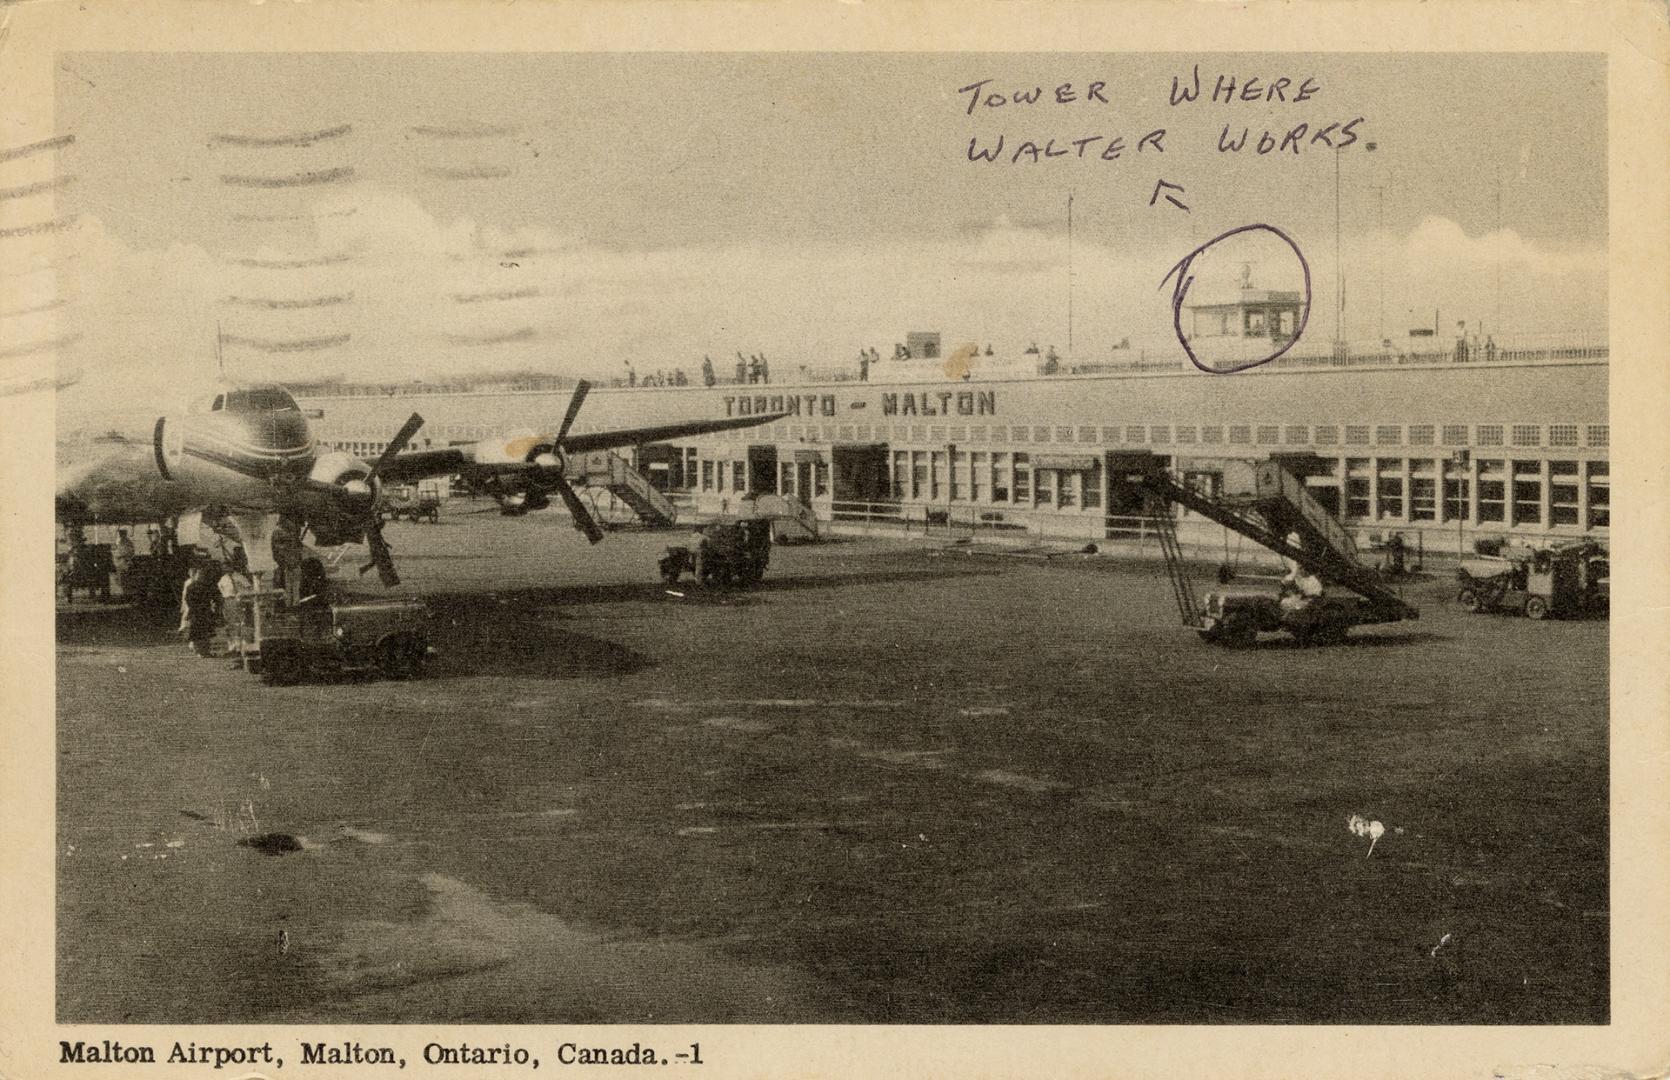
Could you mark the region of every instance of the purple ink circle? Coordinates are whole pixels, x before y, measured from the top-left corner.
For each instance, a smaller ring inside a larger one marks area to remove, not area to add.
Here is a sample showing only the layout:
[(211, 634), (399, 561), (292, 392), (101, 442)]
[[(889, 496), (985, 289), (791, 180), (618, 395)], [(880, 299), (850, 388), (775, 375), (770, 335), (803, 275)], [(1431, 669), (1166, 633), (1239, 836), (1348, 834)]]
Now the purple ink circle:
[[(1232, 374), (1265, 364), (1282, 356), (1299, 341), (1307, 324), (1311, 308), (1311, 278), (1309, 266), (1296, 242), (1279, 228), (1265, 224), (1248, 224), (1228, 231), (1197, 247), (1172, 267), (1162, 279), (1161, 287), (1175, 275), (1177, 279), (1172, 296), (1173, 323), (1175, 335), (1191, 362), (1198, 369), (1209, 374)], [(1203, 363), (1195, 353), (1181, 325), (1181, 314), (1188, 291), (1194, 280), (1188, 272), (1193, 260), (1221, 241), (1240, 234), (1259, 231), (1272, 233), (1290, 247), (1303, 273), (1303, 311), (1290, 339), (1270, 355), (1226, 367), (1214, 367)]]

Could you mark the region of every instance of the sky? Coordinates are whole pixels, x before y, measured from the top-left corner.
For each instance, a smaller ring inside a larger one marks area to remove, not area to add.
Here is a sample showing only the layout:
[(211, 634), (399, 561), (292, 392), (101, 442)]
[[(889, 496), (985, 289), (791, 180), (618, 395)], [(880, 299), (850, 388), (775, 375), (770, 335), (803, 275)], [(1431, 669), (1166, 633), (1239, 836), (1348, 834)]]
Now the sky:
[[(1196, 246), (1246, 223), (1272, 224), (1294, 239), (1312, 273), (1312, 334), (1378, 341), (1439, 320), (1522, 334), (1598, 333), (1605, 323), (1606, 144), (1604, 59), (1581, 55), (733, 54), (74, 54), (62, 56), (57, 83), (58, 130), (76, 137), (67, 150), (0, 163), (0, 195), (50, 181), (54, 193), (0, 200), (1, 225), (76, 215), (53, 239), (55, 272), (10, 279), (0, 331), (16, 342), (76, 334), (62, 359), (83, 373), (60, 407), (71, 412), (174, 407), (185, 387), (213, 375), (217, 326), (229, 374), (240, 378), (401, 380), (520, 369), (599, 376), (724, 361), (739, 350), (818, 370), (852, 365), (861, 347), (888, 351), (911, 329), (934, 329), (1013, 354), (1033, 342), (1067, 351), (1069, 291), (1074, 354), (1097, 359), (1122, 338), (1163, 353), (1168, 347), (1167, 270)], [(1196, 299), (1214, 299), (1248, 270), (1261, 288), (1295, 287), (1298, 265), (1278, 244), (1223, 244), (1195, 263)], [(1305, 124), (1298, 151), (1255, 152), (1262, 131), (1279, 137)], [(1354, 144), (1336, 151), (1311, 138), (1357, 119)], [(1171, 104), (1173, 75), (1190, 85), (1198, 63), (1203, 100)], [(1237, 82), (1234, 102), (1207, 101), (1220, 74)], [(989, 150), (1004, 139), (999, 162), (969, 161), (969, 141)], [(1248, 149), (1219, 152), (1225, 125)], [(1023, 143), (1068, 152), (1036, 161)], [(1008, 100), (1039, 86), (1037, 104)], [(1266, 99), (1278, 78), (1289, 101)], [(1249, 77), (1265, 92), (1245, 101)]]

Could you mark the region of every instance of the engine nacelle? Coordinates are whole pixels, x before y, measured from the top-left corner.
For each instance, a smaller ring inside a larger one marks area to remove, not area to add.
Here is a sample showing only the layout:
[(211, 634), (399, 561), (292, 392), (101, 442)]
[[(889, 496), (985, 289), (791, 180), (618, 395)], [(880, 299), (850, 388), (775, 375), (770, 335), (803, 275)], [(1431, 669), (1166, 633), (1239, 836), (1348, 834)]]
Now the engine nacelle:
[(153, 431), (153, 445), (155, 465), (163, 479), (171, 481), (178, 478), (184, 447), (183, 429), (178, 421), (161, 415), (156, 420)]
[[(380, 483), (370, 476), (371, 467), (360, 459), (342, 451), (332, 451), (319, 455), (309, 472), (309, 481), (320, 484), (331, 485), (361, 496), (373, 506), (380, 490)], [(330, 505), (308, 515), (308, 523), (318, 544), (326, 547), (363, 541), (365, 528), (363, 518), (358, 515), (342, 515), (340, 505)]]
[(473, 456), (475, 461), (482, 464), (514, 464), (528, 461), (534, 449), (544, 440), (531, 429), (521, 429), (506, 433), (501, 437), (480, 441), (474, 448)]
[(340, 451), (330, 451), (317, 457), (309, 473), (309, 479), (316, 483), (338, 486), (364, 494), (375, 494), (376, 481), (367, 482), (371, 469), (369, 465), (353, 455)]

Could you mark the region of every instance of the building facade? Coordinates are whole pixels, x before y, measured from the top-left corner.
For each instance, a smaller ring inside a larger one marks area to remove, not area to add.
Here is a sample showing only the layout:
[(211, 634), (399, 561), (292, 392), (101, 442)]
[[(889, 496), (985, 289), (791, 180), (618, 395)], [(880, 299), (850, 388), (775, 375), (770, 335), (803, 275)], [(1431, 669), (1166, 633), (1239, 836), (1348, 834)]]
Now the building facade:
[[(1477, 536), (1542, 538), (1605, 535), (1610, 525), (1606, 348), (1547, 345), (1482, 351), (1283, 358), (1230, 376), (1152, 363), (1019, 376), (948, 378), (938, 359), (889, 369), (886, 380), (594, 389), (580, 415), (576, 431), (652, 425), (685, 419), (787, 413), (765, 426), (639, 450), (634, 460), (658, 485), (704, 514), (736, 511), (745, 495), (769, 491), (805, 501), (822, 517), (980, 525), (1071, 537), (1121, 536), (1138, 510), (1109, 485), (1109, 455), (1141, 450), (1158, 455), (1174, 473), (1205, 491), (1220, 490), (1244, 463), (1279, 453), (1314, 453), (1328, 466), (1307, 482), (1362, 540), (1400, 531), (1409, 542), (1450, 549)], [(306, 405), (325, 412), (318, 429), (334, 447), (373, 456), (413, 410), (427, 418), (416, 444), (433, 446), (554, 427), (566, 408), (569, 390), (435, 391), (414, 383), (403, 387), (299, 389)]]

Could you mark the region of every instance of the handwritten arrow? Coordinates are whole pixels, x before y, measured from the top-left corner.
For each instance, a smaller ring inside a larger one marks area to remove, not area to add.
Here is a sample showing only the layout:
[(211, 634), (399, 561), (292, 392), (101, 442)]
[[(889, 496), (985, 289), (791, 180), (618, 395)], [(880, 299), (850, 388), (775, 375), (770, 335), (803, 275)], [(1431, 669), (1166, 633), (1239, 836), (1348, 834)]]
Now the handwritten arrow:
[[(1160, 179), (1157, 183), (1148, 205), (1154, 206), (1161, 195), (1163, 189), (1169, 188), (1179, 192), (1184, 192), (1183, 186)], [(1189, 207), (1167, 192), (1165, 199), (1174, 206), (1187, 212), (1191, 212)]]

